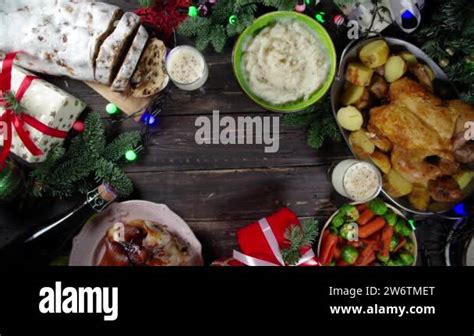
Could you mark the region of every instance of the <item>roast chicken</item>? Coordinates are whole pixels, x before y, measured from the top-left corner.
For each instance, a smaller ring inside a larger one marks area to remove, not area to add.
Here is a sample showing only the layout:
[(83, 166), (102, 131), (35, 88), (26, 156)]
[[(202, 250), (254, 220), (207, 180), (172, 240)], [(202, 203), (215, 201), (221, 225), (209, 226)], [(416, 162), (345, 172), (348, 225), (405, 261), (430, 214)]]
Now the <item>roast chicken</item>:
[(472, 142), (464, 140), (464, 126), (467, 121), (474, 121), (474, 107), (459, 101), (445, 102), (426, 90), (422, 85), (408, 78), (404, 77), (392, 83), (389, 90), (389, 104), (371, 109), (368, 129), (376, 133), (379, 138), (384, 138), (392, 144), (391, 158), (392, 168), (413, 184), (428, 188), (433, 199), (440, 202), (453, 202), (462, 197), (461, 189), (451, 176), (458, 171), (461, 163), (474, 163), (474, 150)]

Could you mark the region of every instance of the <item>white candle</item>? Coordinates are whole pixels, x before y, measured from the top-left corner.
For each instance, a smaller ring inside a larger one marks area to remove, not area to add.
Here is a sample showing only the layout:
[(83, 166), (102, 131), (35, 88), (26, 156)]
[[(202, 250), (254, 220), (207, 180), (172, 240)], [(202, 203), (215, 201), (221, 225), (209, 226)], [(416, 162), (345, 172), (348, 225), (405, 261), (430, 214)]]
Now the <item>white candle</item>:
[(196, 49), (192, 47), (183, 45), (185, 46), (179, 46), (171, 50), (166, 60), (166, 70), (172, 82), (180, 89), (190, 91), (198, 89), (204, 85), (208, 77), (208, 67), (202, 54)]

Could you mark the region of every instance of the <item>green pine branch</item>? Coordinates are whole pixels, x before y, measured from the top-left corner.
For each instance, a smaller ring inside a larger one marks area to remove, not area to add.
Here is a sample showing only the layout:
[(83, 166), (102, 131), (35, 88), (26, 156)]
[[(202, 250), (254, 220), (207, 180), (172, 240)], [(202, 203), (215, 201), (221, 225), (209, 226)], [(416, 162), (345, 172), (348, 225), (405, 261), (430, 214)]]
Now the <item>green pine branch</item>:
[(21, 104), (16, 98), (16, 96), (14, 92), (13, 91), (9, 91), (5, 94), (4, 98), (6, 102), (10, 109), (14, 111), (15, 114), (19, 114), (20, 113), (24, 110)]
[(117, 138), (107, 145), (102, 154), (103, 158), (112, 162), (116, 162), (123, 158), (125, 152), (132, 149), (136, 148), (141, 141), (141, 135), (139, 131), (130, 132), (121, 134)]
[(307, 142), (310, 147), (316, 149), (320, 149), (325, 144), (329, 142), (340, 142), (342, 139), (341, 133), (333, 116), (329, 95), (327, 96), (307, 110), (302, 112), (291, 113), (284, 115), (282, 121), (285, 125), (293, 127), (305, 127), (307, 130)]
[(473, 102), (472, 87), (474, 72), (472, 62), (472, 57), (474, 57), (474, 10), (471, 0), (452, 0), (448, 1), (440, 0), (433, 0), (430, 4), (433, 13), (415, 35), (420, 44), (422, 49), (433, 59), (439, 63), (449, 63), (444, 69), (447, 75), (457, 88), (461, 95), (462, 99), (468, 102)]
[(314, 219), (307, 219), (302, 222), (300, 226), (294, 225), (290, 226), (290, 228), (285, 231), (285, 239), (288, 243), (289, 247), (281, 251), (283, 259), (287, 265), (295, 265), (301, 257), (300, 249), (304, 247), (311, 247), (314, 243), (319, 233), (318, 221)]
[(105, 181), (107, 183), (117, 192), (120, 197), (125, 197), (131, 194), (133, 190), (133, 185), (131, 181), (119, 167), (115, 164), (103, 158), (98, 160), (97, 166), (95, 172), (95, 177), (97, 182)]
[(104, 150), (106, 141), (105, 136), (105, 130), (103, 122), (99, 113), (90, 113), (85, 121), (85, 129), (83, 133), (84, 140), (89, 153), (93, 155), (101, 153)]
[[(210, 45), (218, 52), (222, 52), (230, 38), (239, 34), (254, 21), (258, 5), (262, 6), (271, 7), (278, 10), (293, 10), (298, 0), (219, 0), (215, 5), (211, 7), (211, 15), (208, 17), (188, 17), (178, 28), (178, 34), (195, 39), (195, 44), (198, 49), (203, 50)], [(233, 15), (236, 20), (231, 22), (229, 20)]]
[(61, 147), (54, 148), (48, 155), (44, 163), (30, 174), (32, 186), (32, 195), (38, 197), (48, 194), (54, 197), (65, 198), (78, 192), (83, 194), (88, 192), (98, 184), (105, 182), (111, 185), (121, 197), (127, 197), (133, 190), (133, 185), (131, 181), (116, 163), (122, 161), (126, 151), (137, 147), (141, 140), (140, 132), (130, 132), (121, 134), (107, 145), (103, 121), (98, 113), (92, 112), (87, 117), (85, 121), (85, 131), (72, 139), (67, 150)]

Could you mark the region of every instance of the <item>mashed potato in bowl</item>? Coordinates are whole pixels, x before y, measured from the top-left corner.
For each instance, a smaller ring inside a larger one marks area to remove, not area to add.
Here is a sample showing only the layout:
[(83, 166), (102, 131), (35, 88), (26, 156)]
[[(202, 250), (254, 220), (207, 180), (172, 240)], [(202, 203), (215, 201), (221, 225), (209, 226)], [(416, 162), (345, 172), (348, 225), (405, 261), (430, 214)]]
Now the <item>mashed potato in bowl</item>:
[(242, 57), (242, 68), (249, 86), (255, 95), (272, 104), (282, 105), (300, 100), (306, 100), (323, 85), (328, 76), (330, 65), (328, 52), (319, 37), (304, 24), (294, 20), (282, 20), (270, 26), (264, 28), (246, 43)]

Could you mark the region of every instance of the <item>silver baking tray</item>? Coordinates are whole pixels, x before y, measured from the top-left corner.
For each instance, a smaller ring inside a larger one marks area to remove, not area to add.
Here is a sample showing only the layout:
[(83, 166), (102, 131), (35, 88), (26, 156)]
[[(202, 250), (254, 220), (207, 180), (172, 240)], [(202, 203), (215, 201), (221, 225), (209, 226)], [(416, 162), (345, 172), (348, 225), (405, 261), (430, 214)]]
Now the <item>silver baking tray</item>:
[[(362, 46), (372, 41), (383, 38), (387, 41), (392, 51), (400, 51), (405, 50), (410, 52), (427, 65), (433, 70), (435, 76), (434, 85), (436, 95), (443, 99), (457, 99), (459, 96), (455, 88), (449, 81), (448, 77), (438, 65), (427, 55), (419, 48), (408, 42), (395, 38), (377, 36), (361, 40), (352, 41), (345, 49), (342, 54), (338, 70), (331, 91), (331, 100), (332, 110), (335, 118), (338, 110), (342, 106), (339, 102), (345, 82), (344, 76), (347, 64), (352, 60), (358, 59), (358, 54)], [(384, 196), (398, 207), (406, 211), (423, 216), (446, 212), (450, 210), (455, 204), (449, 203), (442, 203), (432, 202), (428, 211), (423, 212), (413, 209), (405, 198), (396, 199), (392, 197), (384, 190), (381, 190)], [(350, 132), (343, 129), (338, 125), (341, 132), (347, 144), (355, 156), (349, 143), (348, 137)], [(466, 190), (470, 190), (466, 194), (464, 198), (470, 194), (474, 188), (474, 180)]]

